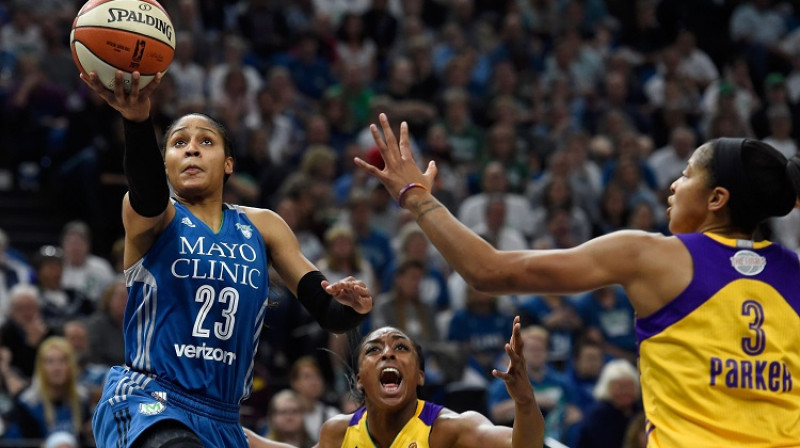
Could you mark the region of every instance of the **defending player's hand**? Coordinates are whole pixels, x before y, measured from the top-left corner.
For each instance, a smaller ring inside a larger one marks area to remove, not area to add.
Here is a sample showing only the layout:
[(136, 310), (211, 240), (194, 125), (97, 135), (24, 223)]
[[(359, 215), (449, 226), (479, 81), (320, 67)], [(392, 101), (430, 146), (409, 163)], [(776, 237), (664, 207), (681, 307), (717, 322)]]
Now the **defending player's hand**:
[(124, 86), (124, 79), (122, 71), (117, 70), (115, 74), (115, 86), (113, 91), (106, 88), (95, 73), (92, 72), (87, 75), (81, 73), (80, 77), (95, 93), (101, 97), (113, 108), (120, 112), (124, 118), (132, 121), (141, 122), (149, 118), (151, 105), (150, 96), (160, 83), (162, 77), (161, 73), (157, 74), (152, 81), (145, 87), (140, 89), (139, 82), (141, 74), (137, 71), (133, 72), (131, 82), (130, 90), (125, 93)]
[(375, 124), (371, 124), (370, 129), (386, 166), (381, 170), (358, 157), (353, 160), (356, 164), (380, 180), (396, 201), (401, 190), (409, 184), (420, 184), (430, 191), (437, 172), (435, 164), (432, 160), (424, 173), (420, 171), (411, 153), (410, 140), (407, 122), (402, 122), (400, 126), (400, 136), (399, 143), (385, 114), (381, 113), (379, 117), (380, 125), (383, 132), (383, 137)]
[(350, 307), (360, 314), (366, 314), (370, 312), (373, 306), (373, 299), (364, 282), (356, 279), (351, 276), (347, 277), (334, 283), (327, 281), (322, 281), (321, 286), (340, 303)]
[(521, 335), (521, 331), (520, 316), (514, 318), (512, 329), (512, 335), (508, 343), (505, 344), (505, 350), (509, 359), (509, 363), (506, 372), (501, 372), (496, 369), (492, 371), (493, 376), (504, 381), (510, 396), (515, 402), (517, 406), (524, 406), (536, 403), (535, 402), (534, 392), (527, 373), (527, 367), (523, 352), (524, 344)]

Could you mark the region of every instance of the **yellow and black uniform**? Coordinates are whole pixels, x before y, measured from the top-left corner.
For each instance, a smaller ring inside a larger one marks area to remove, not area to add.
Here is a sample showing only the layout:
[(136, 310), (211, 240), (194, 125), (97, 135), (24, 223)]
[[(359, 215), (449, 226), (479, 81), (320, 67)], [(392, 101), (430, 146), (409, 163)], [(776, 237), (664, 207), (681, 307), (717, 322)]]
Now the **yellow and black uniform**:
[(800, 447), (800, 386), (792, 384), (800, 369), (800, 263), (797, 254), (776, 244), (729, 239), (711, 234), (683, 234), (678, 236), (690, 252), (694, 266), (693, 280), (681, 294), (653, 315), (636, 320), (643, 400), (647, 419), (648, 448), (681, 447)]
[[(444, 407), (418, 399), (416, 411), (414, 415), (396, 436), (389, 448), (429, 448), (429, 437), (433, 423)], [(341, 448), (372, 448), (376, 446), (369, 434), (367, 426), (367, 410), (363, 407), (354, 413), (346, 432)]]

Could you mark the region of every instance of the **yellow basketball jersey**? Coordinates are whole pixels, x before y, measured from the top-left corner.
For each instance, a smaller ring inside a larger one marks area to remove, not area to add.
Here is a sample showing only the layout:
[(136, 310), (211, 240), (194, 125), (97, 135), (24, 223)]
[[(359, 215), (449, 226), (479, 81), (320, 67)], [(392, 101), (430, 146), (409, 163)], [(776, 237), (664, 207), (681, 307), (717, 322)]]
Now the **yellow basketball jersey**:
[[(429, 448), (429, 437), (433, 423), (440, 413), (442, 406), (420, 400), (418, 400), (415, 414), (406, 424), (393, 441), (390, 448)], [(346, 432), (341, 448), (372, 448), (376, 447), (369, 434), (367, 428), (367, 415), (366, 408), (362, 408), (354, 413)]]
[(699, 448), (764, 447), (800, 447), (800, 385), (794, 386), (794, 378), (800, 371), (800, 263), (796, 254), (776, 244), (727, 239), (711, 234), (678, 235), (688, 249), (694, 262), (693, 281), (679, 296), (653, 315), (637, 320), (637, 332), (643, 401), (647, 418), (648, 448), (685, 447)]

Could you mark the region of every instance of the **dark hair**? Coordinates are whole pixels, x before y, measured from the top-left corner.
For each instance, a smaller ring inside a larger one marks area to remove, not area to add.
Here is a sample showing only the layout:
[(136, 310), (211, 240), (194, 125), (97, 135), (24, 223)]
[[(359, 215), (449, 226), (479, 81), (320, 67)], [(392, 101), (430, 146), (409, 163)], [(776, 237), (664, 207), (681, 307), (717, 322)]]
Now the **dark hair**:
[(795, 155), (787, 161), (784, 155), (768, 144), (757, 140), (745, 139), (719, 138), (713, 141), (708, 152), (698, 159), (699, 164), (705, 167), (709, 175), (708, 183), (711, 188), (718, 186), (726, 188), (730, 191), (729, 207), (731, 218), (731, 225), (748, 233), (752, 233), (761, 222), (770, 217), (783, 216), (789, 213), (795, 205), (800, 191), (800, 156)]
[[(182, 119), (192, 115), (203, 117), (220, 133), (223, 139), (224, 149), (224, 153), (226, 157), (234, 158), (234, 143), (230, 132), (222, 122), (202, 112), (191, 112), (176, 119), (168, 125), (165, 131), (161, 149), (162, 157), (165, 152), (169, 135), (173, 132), (178, 122)], [(224, 182), (226, 182), (230, 176), (230, 174), (224, 174)]]

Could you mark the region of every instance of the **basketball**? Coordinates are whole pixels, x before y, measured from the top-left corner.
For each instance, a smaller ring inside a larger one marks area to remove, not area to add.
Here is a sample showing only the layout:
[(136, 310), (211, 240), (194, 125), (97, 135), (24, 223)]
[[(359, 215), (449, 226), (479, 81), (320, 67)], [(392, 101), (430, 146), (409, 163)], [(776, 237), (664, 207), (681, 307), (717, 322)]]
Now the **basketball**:
[(105, 87), (113, 91), (115, 80), (115, 70), (121, 70), (124, 74), (125, 91), (130, 89), (131, 76), (134, 71), (140, 71), (140, 87), (143, 87), (153, 80), (157, 73), (166, 71), (173, 59), (175, 46), (175, 32), (170, 18), (165, 9), (156, 0), (90, 0), (82, 6), (73, 23), (70, 35), (70, 45), (73, 58), (80, 71), (85, 74), (94, 71)]

